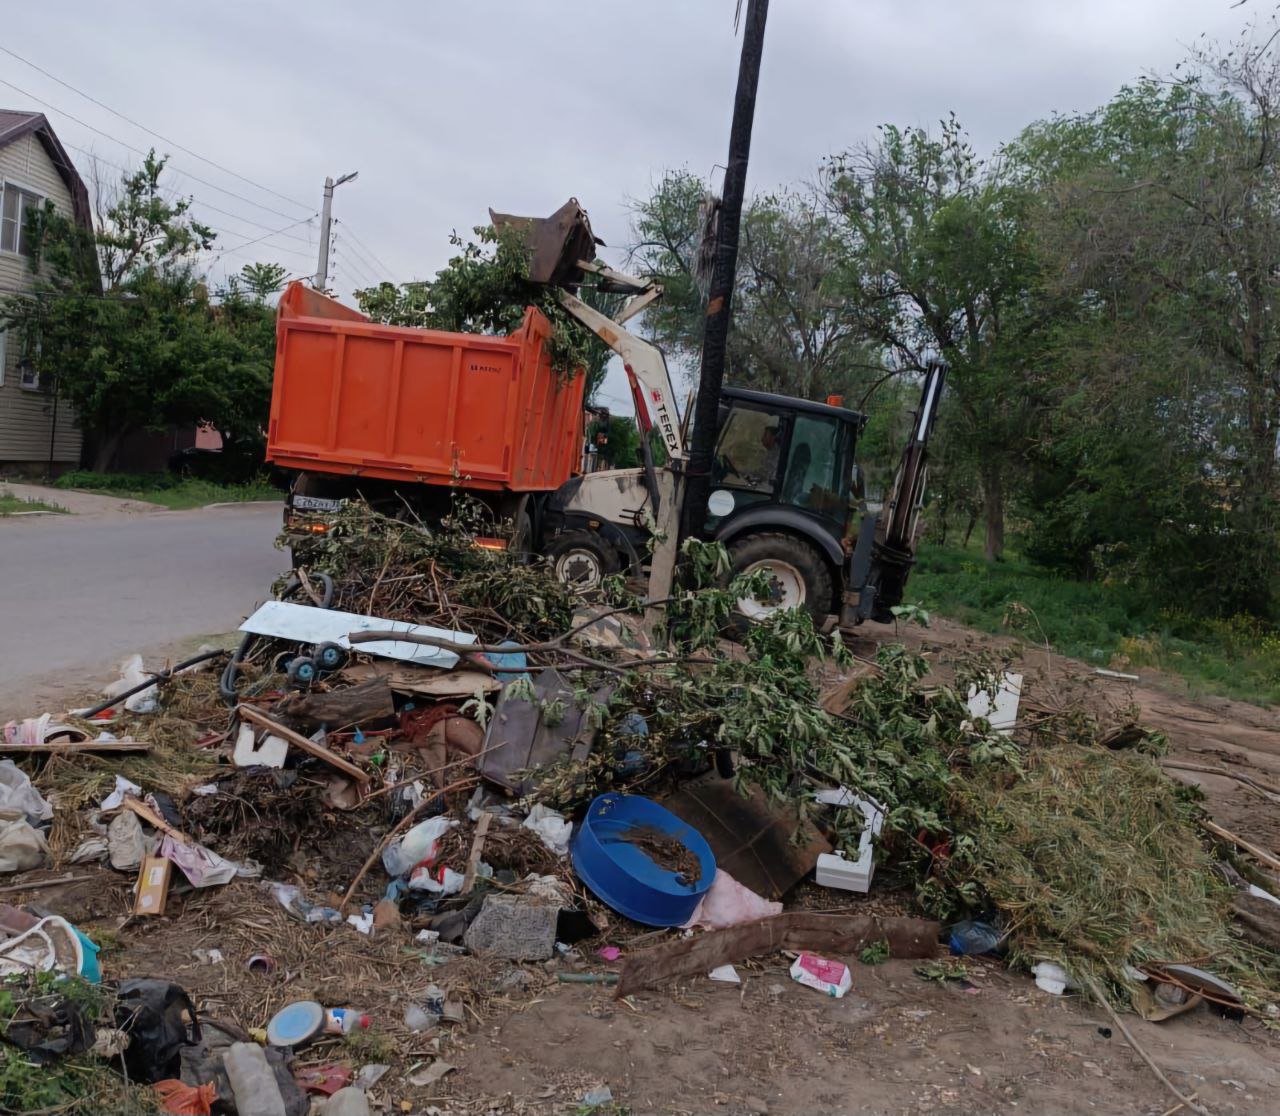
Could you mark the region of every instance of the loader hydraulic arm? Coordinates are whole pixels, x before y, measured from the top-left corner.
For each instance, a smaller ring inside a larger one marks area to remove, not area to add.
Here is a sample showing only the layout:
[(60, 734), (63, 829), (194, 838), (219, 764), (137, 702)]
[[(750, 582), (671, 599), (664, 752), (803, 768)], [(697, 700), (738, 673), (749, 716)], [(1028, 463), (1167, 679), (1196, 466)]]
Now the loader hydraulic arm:
[(621, 286), (623, 282), (633, 284), (637, 292), (616, 319), (610, 318), (564, 289), (557, 292), (559, 300), (568, 313), (597, 336), (622, 359), (631, 389), (638, 424), (643, 435), (653, 428), (658, 429), (669, 457), (675, 459), (683, 458), (685, 453), (674, 391), (664, 357), (658, 348), (625, 329), (622, 323), (662, 294), (662, 288), (650, 282), (645, 282), (584, 262), (579, 265), (585, 270), (600, 272), (614, 284)]

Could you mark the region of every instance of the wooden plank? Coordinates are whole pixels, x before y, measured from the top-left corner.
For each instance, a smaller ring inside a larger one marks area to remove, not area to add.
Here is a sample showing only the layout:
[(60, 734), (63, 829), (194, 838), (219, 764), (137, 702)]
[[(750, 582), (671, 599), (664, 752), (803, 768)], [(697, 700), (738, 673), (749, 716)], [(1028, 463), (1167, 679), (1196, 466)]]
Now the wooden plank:
[(328, 725), (336, 728), (388, 719), (396, 715), (391, 690), (384, 679), (374, 677), (356, 685), (334, 691), (291, 694), (280, 700), (272, 709), (272, 715), (303, 722), (313, 727)]
[(323, 746), (280, 724), (251, 706), (240, 704), (236, 710), (241, 718), (269, 731), (295, 747), (324, 762), (356, 781), (363, 787), (370, 781), (370, 775), (364, 770)]
[(1209, 832), (1233, 844), (1237, 847), (1249, 853), (1260, 861), (1266, 864), (1274, 870), (1280, 871), (1280, 859), (1273, 854), (1209, 820), (1205, 819), (1200, 822), (1201, 826)]
[(375, 677), (383, 678), (393, 691), (431, 698), (472, 698), (478, 689), (486, 694), (501, 690), (501, 683), (491, 675), (479, 670), (462, 669), (443, 671), (437, 668), (419, 667), (408, 664), (398, 666), (390, 663), (352, 663), (340, 671), (343, 678), (354, 683), (364, 682)]
[(785, 949), (849, 955), (877, 941), (888, 939), (892, 958), (930, 958), (939, 954), (940, 923), (912, 918), (830, 915), (792, 912), (668, 943), (632, 956), (625, 962), (616, 994), (619, 998), (670, 979), (703, 974), (720, 965), (735, 963), (754, 956)]
[(154, 810), (145, 802), (133, 795), (128, 795), (123, 799), (122, 806), (131, 811), (154, 828), (183, 844), (192, 844), (192, 839), (169, 824), (158, 812)]
[(481, 814), (474, 831), (472, 844), (462, 887), (460, 894), (469, 894), (473, 886), (482, 855), (484, 843), (492, 818), (490, 813), (486, 812)]
[(79, 742), (54, 742), (32, 745), (24, 745), (0, 743), (0, 753), (49, 755), (71, 753), (89, 753), (98, 754), (121, 753), (146, 753), (152, 751), (152, 744), (145, 742), (127, 740), (111, 741), (96, 741), (91, 740)]

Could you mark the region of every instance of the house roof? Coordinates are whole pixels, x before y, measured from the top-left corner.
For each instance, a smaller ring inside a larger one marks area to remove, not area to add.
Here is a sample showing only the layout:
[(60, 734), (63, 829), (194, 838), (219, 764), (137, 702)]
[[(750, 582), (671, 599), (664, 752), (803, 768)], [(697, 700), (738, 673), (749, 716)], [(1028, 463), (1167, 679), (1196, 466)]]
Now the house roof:
[(42, 113), (0, 109), (0, 149), (28, 134), (34, 134), (42, 145), (71, 193), (74, 219), (86, 229), (92, 229), (92, 219), (87, 190), (84, 183), (67, 153), (58, 139), (47, 119)]

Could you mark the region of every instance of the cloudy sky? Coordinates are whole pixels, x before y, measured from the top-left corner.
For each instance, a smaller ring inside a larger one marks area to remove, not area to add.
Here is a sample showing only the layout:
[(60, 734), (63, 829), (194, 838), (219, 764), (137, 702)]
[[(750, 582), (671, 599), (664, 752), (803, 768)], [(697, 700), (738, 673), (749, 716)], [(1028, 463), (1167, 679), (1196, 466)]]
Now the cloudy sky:
[[(597, 233), (613, 244), (627, 239), (628, 199), (643, 195), (665, 168), (683, 166), (716, 182), (725, 154), (740, 41), (733, 33), (734, 0), (395, 0), (227, 1), (215, 6), (152, 0), (42, 0), (40, 4), (6, 5), (0, 57), (0, 108), (44, 110), (84, 173), (94, 155), (111, 175), (151, 145), (171, 154), (172, 187), (195, 198), (195, 211), (220, 232), (209, 266), (215, 279), (251, 260), (276, 259), (297, 276), (315, 271), (316, 213), (325, 176), (360, 171), (336, 196), (335, 286), (343, 296), (375, 279), (427, 277), (448, 258), (448, 232), (481, 223), (490, 205), (510, 213), (547, 214), (573, 194), (590, 210)], [(984, 152), (1049, 112), (1090, 109), (1142, 74), (1168, 71), (1204, 33), (1217, 40), (1237, 37), (1249, 17), (1269, 15), (1270, 6), (1221, 0), (772, 0), (751, 159), (751, 189), (766, 189), (810, 176), (823, 155), (856, 145), (882, 122), (930, 125), (954, 110)], [(626, 398), (613, 381), (604, 390), (615, 404)]]

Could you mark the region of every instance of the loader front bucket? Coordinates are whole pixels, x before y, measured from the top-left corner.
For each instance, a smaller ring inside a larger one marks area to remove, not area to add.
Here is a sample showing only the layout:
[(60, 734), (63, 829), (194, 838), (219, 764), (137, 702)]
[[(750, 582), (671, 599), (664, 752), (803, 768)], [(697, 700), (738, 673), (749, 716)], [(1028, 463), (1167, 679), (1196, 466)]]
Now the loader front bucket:
[(586, 211), (572, 198), (548, 218), (521, 217), (489, 211), (493, 226), (500, 230), (508, 228), (522, 231), (531, 254), (529, 268), (531, 281), (575, 290), (585, 274), (578, 265), (580, 261), (593, 262), (597, 244), (604, 244), (593, 234)]

